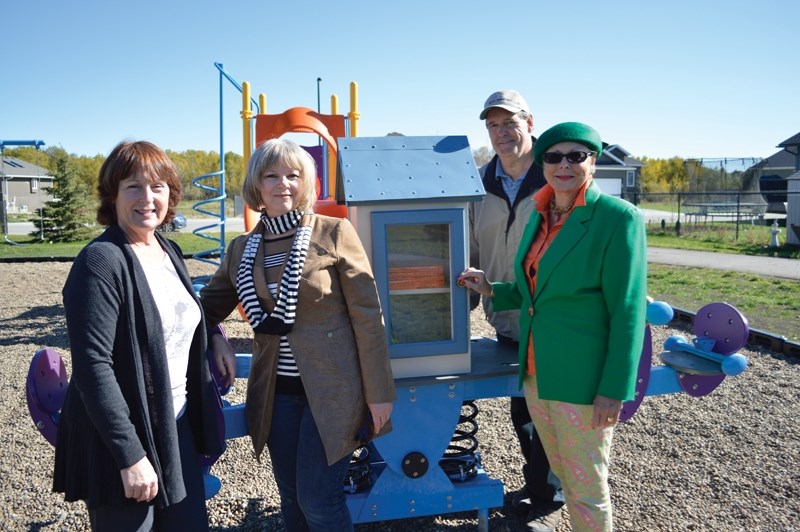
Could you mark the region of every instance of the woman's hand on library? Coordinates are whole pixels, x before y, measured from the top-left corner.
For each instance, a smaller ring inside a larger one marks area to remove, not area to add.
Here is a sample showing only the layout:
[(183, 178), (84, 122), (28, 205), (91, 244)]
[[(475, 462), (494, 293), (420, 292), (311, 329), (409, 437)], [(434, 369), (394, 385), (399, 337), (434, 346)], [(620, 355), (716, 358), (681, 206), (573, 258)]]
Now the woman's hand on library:
[(491, 283), (487, 280), (483, 271), (469, 267), (459, 274), (457, 278), (457, 283), (458, 285), (472, 290), (486, 297), (493, 297), (493, 289)]

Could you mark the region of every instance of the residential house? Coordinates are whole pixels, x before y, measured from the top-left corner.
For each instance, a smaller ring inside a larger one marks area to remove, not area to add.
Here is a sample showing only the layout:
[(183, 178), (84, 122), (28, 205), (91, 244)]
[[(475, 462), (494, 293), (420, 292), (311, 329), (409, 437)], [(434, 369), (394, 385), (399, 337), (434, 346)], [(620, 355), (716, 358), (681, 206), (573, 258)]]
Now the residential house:
[(621, 145), (604, 143), (604, 150), (597, 162), (594, 180), (605, 193), (626, 199), (634, 203), (638, 203), (638, 195), (641, 191), (641, 170), (646, 164), (632, 157)]
[(0, 163), (0, 206), (6, 214), (34, 212), (53, 198), (50, 192), (53, 182), (53, 176), (48, 174), (48, 170), (34, 164), (13, 157), (3, 156)]
[(792, 137), (784, 141), (778, 145), (790, 154), (794, 156), (794, 172), (785, 177), (787, 197), (787, 218), (786, 222), (787, 234), (787, 243), (796, 245), (800, 244), (800, 132)]
[[(760, 190), (768, 204), (766, 212), (782, 214), (786, 214), (787, 190), (787, 183), (786, 179), (796, 171), (796, 154), (784, 148), (747, 169), (745, 173), (745, 181), (752, 173), (754, 178), (758, 180)], [(782, 143), (779, 147), (785, 145)]]

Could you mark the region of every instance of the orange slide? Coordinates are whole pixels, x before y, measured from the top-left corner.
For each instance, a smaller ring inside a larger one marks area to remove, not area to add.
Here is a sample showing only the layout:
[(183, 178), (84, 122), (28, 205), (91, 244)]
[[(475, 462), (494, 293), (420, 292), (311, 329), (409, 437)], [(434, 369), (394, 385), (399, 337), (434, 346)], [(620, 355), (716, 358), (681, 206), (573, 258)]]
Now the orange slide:
[[(337, 138), (345, 137), (345, 117), (341, 115), (325, 115), (305, 107), (293, 107), (280, 114), (260, 114), (256, 116), (256, 146), (260, 145), (268, 139), (277, 138), (287, 133), (315, 133), (326, 141), (328, 150), (327, 169), (319, 168), (318, 183), (327, 175), (327, 197), (320, 197), (315, 207), (315, 212), (343, 218), (347, 217), (347, 211), (345, 206), (337, 204), (334, 197), (336, 180), (337, 154)], [(249, 232), (258, 223), (259, 213), (246, 208), (244, 216), (245, 231)]]

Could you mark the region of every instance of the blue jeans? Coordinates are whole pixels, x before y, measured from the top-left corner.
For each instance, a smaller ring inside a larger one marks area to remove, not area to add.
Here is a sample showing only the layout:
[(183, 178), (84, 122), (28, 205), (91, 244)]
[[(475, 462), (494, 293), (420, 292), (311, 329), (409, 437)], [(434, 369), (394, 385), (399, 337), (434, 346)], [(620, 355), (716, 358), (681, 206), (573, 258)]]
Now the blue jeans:
[(276, 394), (273, 408), (271, 428), (267, 444), (276, 481), (281, 499), (281, 509), (285, 527), (288, 532), (311, 531), (329, 532), (354, 530), (345, 498), (343, 484), (350, 460), (350, 454), (329, 467), (320, 436), (305, 396)]

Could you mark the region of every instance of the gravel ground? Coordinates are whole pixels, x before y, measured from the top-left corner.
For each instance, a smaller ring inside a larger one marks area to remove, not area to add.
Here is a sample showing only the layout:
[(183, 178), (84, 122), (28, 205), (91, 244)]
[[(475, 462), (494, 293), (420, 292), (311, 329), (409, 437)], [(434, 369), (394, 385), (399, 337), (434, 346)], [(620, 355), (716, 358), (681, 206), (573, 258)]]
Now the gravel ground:
[[(617, 531), (703, 530), (800, 530), (800, 361), (757, 348), (740, 351), (751, 360), (747, 373), (727, 380), (709, 396), (695, 399), (681, 393), (647, 398), (636, 415), (617, 429), (612, 454), (611, 485)], [(69, 360), (60, 291), (71, 263), (0, 263), (0, 354), (0, 384), (6, 392), (0, 395), (0, 521), (5, 530), (87, 530), (88, 520), (82, 504), (65, 504), (60, 496), (50, 493), (53, 449), (33, 427), (25, 402), (24, 383), (32, 355), (40, 348), (56, 348)], [(276, 489), (272, 480), (268, 454), (260, 464), (254, 461), (247, 438), (229, 441), (229, 448), (212, 470), (224, 482), (220, 493), (208, 503), (213, 531), (282, 530)], [(480, 448), (486, 473), (505, 482), (507, 491), (520, 488), (519, 457), (508, 413), (508, 398), (479, 400)], [(393, 521), (355, 527), (361, 531), (424, 530), (458, 531), (478, 528), (474, 511), (460, 514)], [(490, 512), (490, 531), (525, 530), (523, 519), (504, 508)], [(229, 334), (247, 351), (247, 328), (234, 316), (225, 324)], [(654, 345), (659, 346), (669, 334), (692, 334), (680, 323), (675, 327), (654, 327)], [(476, 311), (473, 315), (472, 334), (490, 334), (490, 328)], [(234, 403), (242, 402), (243, 383), (226, 398)], [(189, 265), (195, 275), (209, 272), (209, 266), (196, 263)], [(559, 532), (570, 530), (568, 513), (564, 510)]]

